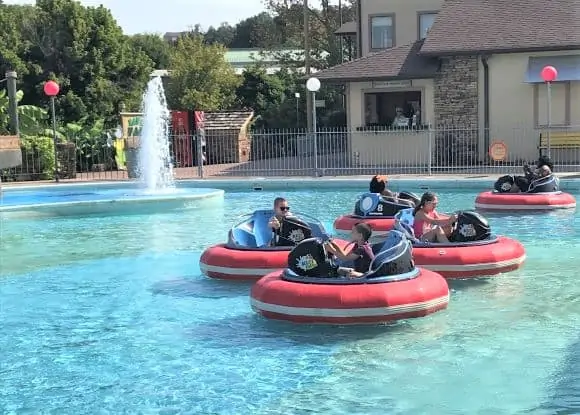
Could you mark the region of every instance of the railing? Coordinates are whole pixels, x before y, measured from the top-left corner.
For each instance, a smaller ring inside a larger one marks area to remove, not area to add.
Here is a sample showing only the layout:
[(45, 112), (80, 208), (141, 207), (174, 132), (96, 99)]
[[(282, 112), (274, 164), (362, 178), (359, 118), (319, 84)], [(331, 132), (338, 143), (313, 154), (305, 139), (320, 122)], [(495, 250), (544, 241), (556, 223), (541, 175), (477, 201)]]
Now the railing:
[[(498, 131), (475, 128), (427, 128), (398, 130), (372, 129), (321, 129), (314, 135), (302, 130), (285, 130), (253, 131), (246, 135), (230, 130), (207, 130), (203, 166), (198, 166), (199, 155), (194, 137), (180, 136), (171, 137), (171, 149), (176, 178), (223, 177), (329, 176), (366, 175), (379, 173), (398, 174), (497, 174), (520, 171), (521, 164), (537, 160), (540, 150), (540, 134), (547, 131), (534, 128), (504, 128)], [(125, 180), (135, 178), (135, 158), (124, 145), (126, 141), (103, 141), (88, 144), (85, 139), (82, 143), (74, 141), (58, 144), (57, 150), (60, 180)], [(2, 181), (53, 180), (54, 158), (51, 143), (27, 143), (23, 140), (23, 162), (21, 166), (0, 171)], [(580, 136), (580, 127), (553, 128), (552, 134), (566, 132), (571, 136), (565, 147), (561, 138), (552, 144), (551, 155), (557, 172), (580, 171)]]

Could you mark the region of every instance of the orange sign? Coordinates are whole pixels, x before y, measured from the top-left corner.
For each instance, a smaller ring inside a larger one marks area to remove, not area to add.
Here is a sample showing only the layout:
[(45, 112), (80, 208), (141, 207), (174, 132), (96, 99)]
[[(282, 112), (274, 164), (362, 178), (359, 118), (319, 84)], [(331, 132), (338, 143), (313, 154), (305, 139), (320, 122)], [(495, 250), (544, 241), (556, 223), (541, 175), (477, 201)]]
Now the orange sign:
[(506, 144), (502, 141), (495, 141), (491, 143), (489, 150), (489, 154), (493, 161), (504, 161), (507, 157), (508, 149)]

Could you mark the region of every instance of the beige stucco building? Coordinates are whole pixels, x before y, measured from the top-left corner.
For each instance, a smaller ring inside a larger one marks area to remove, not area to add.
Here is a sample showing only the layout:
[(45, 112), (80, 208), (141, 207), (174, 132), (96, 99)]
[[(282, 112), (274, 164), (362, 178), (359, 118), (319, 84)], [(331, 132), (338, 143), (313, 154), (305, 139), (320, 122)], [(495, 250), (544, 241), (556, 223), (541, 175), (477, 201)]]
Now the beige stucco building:
[(578, 136), (578, 148), (552, 149), (552, 158), (561, 163), (580, 162), (580, 0), (554, 0), (548, 3), (538, 0), (487, 0), (359, 0), (358, 18), (347, 35), (357, 36), (359, 58), (315, 74), (321, 81), (344, 84), (347, 104), (347, 120), (350, 133), (349, 148), (354, 164), (371, 165), (386, 162), (390, 165), (443, 165), (488, 164), (490, 145), (500, 140), (508, 147), (507, 161), (533, 160), (539, 155), (540, 133), (545, 132), (548, 122), (547, 88), (540, 75), (543, 66), (552, 65), (558, 70), (558, 79), (552, 84), (551, 115), (552, 135), (561, 130)]

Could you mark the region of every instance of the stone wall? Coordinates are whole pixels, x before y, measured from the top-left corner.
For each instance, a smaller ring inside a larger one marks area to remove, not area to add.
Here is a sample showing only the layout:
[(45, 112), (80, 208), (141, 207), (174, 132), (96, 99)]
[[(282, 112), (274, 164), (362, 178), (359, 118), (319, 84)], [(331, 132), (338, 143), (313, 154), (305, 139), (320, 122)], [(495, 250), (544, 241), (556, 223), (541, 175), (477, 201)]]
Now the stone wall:
[(473, 56), (442, 58), (440, 69), (434, 84), (434, 103), (436, 138), (436, 143), (433, 164), (438, 165), (471, 165), (477, 162), (479, 99), (478, 76), (478, 56)]

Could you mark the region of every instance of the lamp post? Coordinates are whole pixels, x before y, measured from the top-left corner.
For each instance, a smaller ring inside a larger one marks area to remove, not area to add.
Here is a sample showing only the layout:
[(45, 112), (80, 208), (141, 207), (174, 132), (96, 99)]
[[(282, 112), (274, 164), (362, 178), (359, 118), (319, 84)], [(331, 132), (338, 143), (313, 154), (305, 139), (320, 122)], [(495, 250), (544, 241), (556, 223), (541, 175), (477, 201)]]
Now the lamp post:
[(318, 78), (312, 77), (307, 80), (306, 85), (307, 91), (311, 92), (312, 102), (312, 128), (314, 151), (314, 158), (315, 164), (314, 168), (315, 170), (315, 174), (318, 175), (318, 164), (317, 131), (316, 108), (316, 93), (320, 90), (321, 84)]
[(299, 106), (300, 94), (301, 93), (297, 92), (295, 94), (295, 102), (296, 120), (296, 128), (299, 128)]
[(56, 82), (52, 81), (47, 81), (44, 85), (44, 93), (50, 98), (51, 102), (52, 125), (53, 133), (54, 157), (55, 157), (54, 166), (55, 181), (59, 182), (58, 169), (58, 165), (57, 138), (56, 126), (55, 105), (55, 96), (58, 95), (60, 88)]
[(543, 68), (541, 72), (541, 76), (542, 80), (546, 83), (547, 89), (547, 148), (547, 155), (549, 159), (551, 155), (551, 134), (552, 114), (552, 110), (551, 103), (552, 95), (551, 84), (557, 79), (558, 73), (557, 69), (555, 67), (548, 65)]

